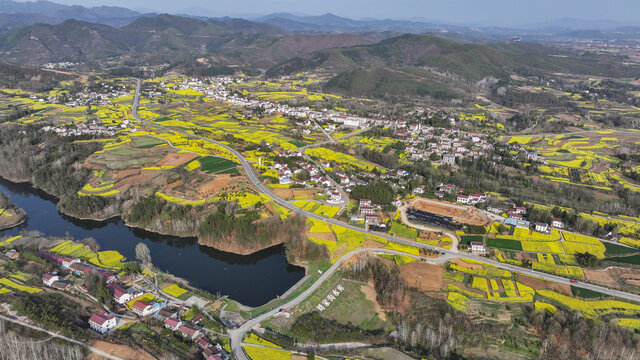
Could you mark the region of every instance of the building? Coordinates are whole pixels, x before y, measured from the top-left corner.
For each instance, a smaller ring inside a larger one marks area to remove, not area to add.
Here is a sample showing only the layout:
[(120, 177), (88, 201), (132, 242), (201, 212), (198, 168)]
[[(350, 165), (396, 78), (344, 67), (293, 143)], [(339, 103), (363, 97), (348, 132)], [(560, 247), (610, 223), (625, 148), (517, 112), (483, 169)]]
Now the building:
[(421, 185), (413, 189), (413, 193), (420, 194), (424, 194), (424, 190), (425, 186), (423, 185)]
[(379, 221), (378, 216), (376, 215), (365, 215), (365, 222), (366, 224), (370, 224), (377, 225)]
[(369, 199), (360, 199), (359, 204), (359, 206), (360, 208), (365, 207), (372, 207), (373, 205), (371, 200)]
[(196, 339), (200, 334), (200, 332), (197, 328), (192, 325), (188, 323), (184, 323), (178, 328), (178, 332), (180, 332), (183, 337), (188, 338), (192, 340)]
[(364, 206), (360, 208), (360, 211), (361, 215), (373, 215), (375, 214), (375, 210), (373, 207), (369, 206)]
[(54, 282), (60, 281), (60, 277), (56, 274), (50, 273), (46, 273), (42, 276), (42, 280), (45, 285), (51, 287)]
[(122, 304), (123, 304), (133, 299), (133, 297), (131, 293), (124, 289), (119, 285), (118, 284), (110, 283), (112, 284), (107, 284), (106, 287), (110, 292), (114, 298), (117, 303)]
[(552, 225), (555, 228), (562, 229), (564, 228), (564, 224), (561, 219), (557, 218), (553, 218)]
[(445, 154), (442, 159), (441, 164), (442, 165), (447, 165), (454, 166), (455, 164), (455, 160), (456, 158), (454, 154)]
[(113, 315), (107, 315), (105, 311), (101, 313), (95, 314), (90, 317), (88, 322), (90, 326), (90, 328), (99, 333), (104, 334), (109, 331), (115, 328), (117, 324), (117, 318)]
[(542, 233), (548, 233), (551, 231), (551, 227), (548, 224), (544, 223), (536, 223), (535, 226), (535, 230)]
[(458, 195), (457, 196), (457, 202), (461, 204), (469, 204), (469, 196), (467, 195), (460, 194)]
[(167, 328), (173, 331), (175, 331), (179, 329), (183, 324), (181, 320), (174, 318), (170, 318), (166, 320), (164, 324), (165, 328)]
[(468, 247), (469, 251), (470, 251), (473, 253), (478, 253), (482, 254), (486, 253), (486, 249), (483, 242), (471, 242)]
[(138, 300), (139, 301), (135, 301), (132, 305), (132, 309), (131, 310), (135, 313), (140, 316), (145, 316), (149, 315), (153, 312), (154, 308), (151, 304), (147, 303), (146, 301)]

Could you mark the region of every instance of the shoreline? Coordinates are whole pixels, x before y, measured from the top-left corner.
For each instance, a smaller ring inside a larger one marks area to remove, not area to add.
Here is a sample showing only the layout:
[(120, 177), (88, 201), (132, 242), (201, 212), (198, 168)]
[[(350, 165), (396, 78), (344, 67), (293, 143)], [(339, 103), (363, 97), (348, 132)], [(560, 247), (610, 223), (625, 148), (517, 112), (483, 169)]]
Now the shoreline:
[[(19, 185), (25, 185), (45, 194), (55, 203), (57, 209), (61, 214), (78, 220), (85, 221), (107, 222), (120, 219), (124, 225), (132, 229), (138, 229), (159, 235), (167, 236), (171, 236), (179, 238), (195, 238), (198, 244), (204, 246), (217, 250), (243, 256), (251, 255), (270, 248), (274, 246), (281, 245), (285, 243), (284, 241), (271, 244), (259, 248), (251, 249), (247, 251), (234, 251), (227, 248), (222, 248), (210, 245), (198, 235), (176, 234), (142, 226), (129, 222), (120, 214), (109, 215), (104, 217), (94, 216), (85, 216), (67, 213), (64, 209), (61, 209), (60, 205), (61, 198), (51, 194), (45, 190), (36, 186), (30, 180), (17, 180), (0, 175), (0, 178), (12, 183)], [(19, 224), (2, 229), (0, 231), (6, 230), (14, 227), (20, 225), (25, 222), (27, 218), (26, 213), (23, 221)], [(293, 265), (300, 266), (299, 264), (289, 263)]]
[[(42, 194), (46, 195), (46, 200), (51, 200), (55, 205), (59, 213), (76, 220), (85, 221), (105, 222), (121, 220), (123, 225), (131, 229), (136, 229), (145, 231), (154, 234), (179, 238), (187, 238), (196, 239), (198, 245), (224, 252), (236, 255), (247, 256), (278, 246), (283, 246), (285, 241), (272, 244), (253, 251), (244, 253), (235, 251), (230, 251), (201, 243), (199, 236), (182, 236), (169, 234), (128, 223), (121, 215), (108, 216), (101, 219), (93, 217), (82, 217), (68, 214), (59, 208), (60, 199), (42, 189), (35, 186), (30, 181), (14, 181), (8, 178), (0, 176), (4, 180), (17, 185), (25, 185)], [(189, 288), (207, 291), (192, 285), (189, 280), (162, 269), (154, 264), (155, 271), (162, 273), (184, 284)], [(308, 265), (301, 263), (292, 262), (287, 258), (287, 263), (304, 269), (304, 274), (303, 278), (289, 288), (286, 293), (293, 291), (304, 282), (308, 276)], [(253, 309), (262, 307), (278, 299), (280, 297), (275, 297), (258, 306), (252, 307), (244, 304), (237, 300), (228, 297), (228, 299), (238, 304), (240, 308), (247, 309)], [(0, 229), (0, 231), (4, 231), (26, 223), (29, 214), (25, 212), (24, 217), (20, 223), (4, 229)], [(79, 239), (72, 239), (78, 243)]]

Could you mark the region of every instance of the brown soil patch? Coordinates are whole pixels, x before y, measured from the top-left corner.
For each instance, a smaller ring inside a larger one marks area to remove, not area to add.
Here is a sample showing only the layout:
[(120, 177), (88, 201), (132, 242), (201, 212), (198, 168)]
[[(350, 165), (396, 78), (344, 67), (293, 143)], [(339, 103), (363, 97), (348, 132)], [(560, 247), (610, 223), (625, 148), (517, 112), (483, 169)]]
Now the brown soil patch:
[(471, 264), (466, 262), (461, 259), (456, 259), (458, 258), (451, 260), (451, 263), (453, 263), (459, 266), (470, 269), (474, 269), (477, 270), (482, 269), (482, 266), (479, 264)]
[(597, 271), (593, 270), (583, 269), (583, 271), (587, 280), (591, 281), (605, 285), (618, 285), (615, 279), (611, 277), (608, 271)]
[[(143, 350), (136, 350), (128, 346), (110, 343), (103, 341), (97, 341), (92, 344), (93, 347), (112, 355), (123, 359), (138, 360), (152, 360), (154, 359), (150, 354)], [(89, 360), (100, 360), (107, 359), (94, 353), (93, 353), (86, 358)]]
[(305, 196), (309, 199), (314, 199), (319, 191), (315, 189), (287, 189), (277, 188), (272, 191), (278, 196), (287, 199), (294, 199), (297, 197), (301, 197)]
[(557, 291), (569, 296), (573, 296), (572, 295), (571, 289), (569, 285), (557, 283), (549, 282), (543, 280), (522, 275), (518, 275), (518, 281), (522, 283), (535, 289), (544, 289)]
[(309, 237), (310, 237), (323, 240), (336, 241), (335, 237), (333, 233), (317, 233), (313, 232), (315, 233), (309, 233)]
[(382, 321), (386, 321), (386, 314), (378, 302), (376, 298), (377, 296), (373, 284), (371, 282), (367, 285), (362, 285), (361, 290), (365, 296), (366, 299), (372, 302), (374, 306), (374, 310)]
[(364, 243), (364, 247), (367, 248), (384, 248), (385, 246), (385, 244), (369, 239), (367, 239)]
[(425, 240), (434, 240), (438, 238), (438, 234), (437, 232), (429, 231), (420, 231), (419, 236), (420, 239)]
[(197, 155), (192, 153), (168, 153), (162, 160), (157, 163), (158, 166), (179, 166), (188, 162), (197, 157)]
[(131, 176), (136, 175), (140, 173), (140, 170), (136, 169), (126, 169), (118, 171), (118, 178), (122, 179)]
[(223, 188), (227, 187), (231, 183), (232, 179), (230, 175), (217, 175), (213, 180), (203, 185), (198, 188), (198, 192), (205, 195), (212, 195), (218, 192)]
[(457, 222), (473, 225), (480, 225), (484, 226), (489, 224), (488, 220), (480, 214), (480, 210), (476, 208), (468, 207), (431, 199), (420, 198), (416, 198), (410, 202), (410, 207), (423, 211), (443, 216), (451, 217)]
[(423, 262), (415, 261), (399, 267), (402, 276), (408, 285), (423, 291), (440, 291), (443, 287), (443, 279), (444, 269), (440, 266)]
[(305, 355), (300, 355), (292, 354), (291, 356), (291, 360), (306, 360), (309, 358)]
[(162, 175), (157, 172), (147, 171), (143, 171), (145, 172), (140, 172), (136, 175), (127, 177), (117, 182), (115, 187), (122, 192), (124, 192), (133, 186), (143, 184), (148, 184), (155, 178)]

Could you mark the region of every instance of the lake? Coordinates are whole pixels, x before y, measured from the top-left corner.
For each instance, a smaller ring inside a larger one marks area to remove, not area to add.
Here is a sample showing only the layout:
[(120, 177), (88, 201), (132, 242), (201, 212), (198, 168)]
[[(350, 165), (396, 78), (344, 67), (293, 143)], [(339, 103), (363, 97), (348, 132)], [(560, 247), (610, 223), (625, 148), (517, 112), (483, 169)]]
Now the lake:
[(95, 238), (100, 245), (101, 250), (114, 250), (119, 252), (129, 260), (135, 260), (135, 247), (140, 241), (149, 247), (154, 266), (164, 271), (187, 280), (193, 286), (215, 294), (227, 295), (232, 299), (245, 305), (254, 307), (262, 305), (282, 294), (301, 279), (304, 275), (304, 268), (289, 264), (286, 259), (284, 246), (275, 246), (250, 255), (238, 255), (199, 245), (196, 238), (192, 237), (185, 238), (162, 235), (144, 230), (127, 226), (119, 217), (105, 221), (81, 220), (60, 214), (56, 206), (56, 199), (26, 183), (16, 183), (0, 178), (0, 191), (11, 198), (16, 205), (27, 212), (27, 221), (20, 226), (0, 232), (0, 236), (17, 235), (24, 230), (36, 230), (48, 236), (62, 236), (69, 235), (77, 240), (89, 237)]

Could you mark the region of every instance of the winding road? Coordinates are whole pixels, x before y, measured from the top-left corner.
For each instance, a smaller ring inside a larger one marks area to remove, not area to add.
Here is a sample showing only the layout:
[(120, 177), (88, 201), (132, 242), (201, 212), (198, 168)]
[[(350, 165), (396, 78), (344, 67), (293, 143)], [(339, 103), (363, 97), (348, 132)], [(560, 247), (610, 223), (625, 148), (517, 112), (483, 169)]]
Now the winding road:
[[(310, 218), (334, 225), (343, 227), (358, 232), (378, 236), (392, 242), (418, 247), (440, 252), (442, 259), (460, 258), (474, 260), (516, 273), (537, 277), (543, 279), (599, 292), (631, 301), (640, 302), (640, 295), (632, 294), (582, 282), (574, 282), (569, 279), (559, 276), (543, 273), (488, 259), (478, 255), (457, 253), (457, 249), (448, 250), (396, 237), (386, 233), (371, 232), (359, 227), (348, 224), (338, 220), (321, 216), (304, 210), (279, 197), (260, 181), (252, 165), (237, 151), (231, 147), (217, 141), (176, 129), (143, 120), (137, 114), (141, 83), (141, 79), (135, 79), (137, 81), (132, 110), (132, 114), (136, 120), (156, 129), (178, 133), (188, 137), (206, 141), (224, 148), (233, 154), (239, 161), (249, 179), (259, 191), (267, 195), (277, 204), (303, 217)], [(310, 287), (293, 300), (281, 307), (289, 308), (302, 302), (310, 295), (347, 259), (354, 255), (367, 252), (397, 253), (386, 249), (358, 249), (342, 257)], [(278, 310), (274, 310), (249, 320), (238, 329), (230, 330), (232, 352), (237, 358), (243, 360), (249, 360), (242, 350), (241, 342), (244, 334), (253, 327), (274, 314)]]
[(114, 360), (124, 360), (120, 358), (93, 347), (85, 343), (79, 341), (59, 334), (55, 332), (32, 325), (19, 320), (0, 315), (0, 319), (6, 321), (10, 322), (38, 331), (43, 332), (49, 335), (49, 336), (61, 339), (73, 344), (82, 346), (86, 348), (90, 351), (104, 358)]

